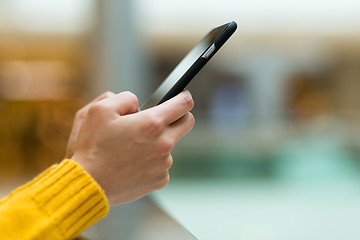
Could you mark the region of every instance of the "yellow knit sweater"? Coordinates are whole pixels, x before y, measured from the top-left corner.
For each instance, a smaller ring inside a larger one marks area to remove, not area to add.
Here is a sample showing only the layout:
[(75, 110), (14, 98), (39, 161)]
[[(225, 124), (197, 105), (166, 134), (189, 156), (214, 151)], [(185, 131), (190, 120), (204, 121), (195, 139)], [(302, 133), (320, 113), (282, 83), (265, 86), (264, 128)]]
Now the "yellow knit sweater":
[(107, 214), (109, 208), (105, 194), (97, 183), (93, 180), (91, 176), (84, 171), (82, 167), (72, 160), (64, 160), (59, 164), (51, 167), (30, 182), (14, 191), (9, 195), (0, 200), (0, 240), (9, 240), (22, 239), (27, 240), (34, 239), (73, 239), (89, 226)]

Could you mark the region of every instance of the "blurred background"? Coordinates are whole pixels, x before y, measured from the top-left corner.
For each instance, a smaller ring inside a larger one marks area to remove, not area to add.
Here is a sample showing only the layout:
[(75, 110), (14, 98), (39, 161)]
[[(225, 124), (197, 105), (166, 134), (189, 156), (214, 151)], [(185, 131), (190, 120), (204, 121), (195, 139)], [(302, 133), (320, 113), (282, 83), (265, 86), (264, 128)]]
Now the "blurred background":
[(154, 195), (162, 206), (200, 239), (360, 239), (360, 233), (356, 224), (360, 218), (360, 93), (360, 2), (353, 0), (314, 1), (256, 0), (191, 1), (187, 0), (76, 0), (0, 0), (0, 194), (4, 195), (15, 185), (32, 177), (53, 163), (59, 162), (63, 158), (75, 111), (106, 90), (116, 92), (130, 90), (138, 96), (140, 103), (144, 102), (189, 50), (212, 28), (233, 20), (238, 23), (238, 30), (223, 48), (198, 75), (187, 88), (192, 92), (196, 105), (193, 111), (197, 122), (195, 128), (179, 142), (173, 151), (175, 161), (171, 171), (172, 180), (168, 187)]

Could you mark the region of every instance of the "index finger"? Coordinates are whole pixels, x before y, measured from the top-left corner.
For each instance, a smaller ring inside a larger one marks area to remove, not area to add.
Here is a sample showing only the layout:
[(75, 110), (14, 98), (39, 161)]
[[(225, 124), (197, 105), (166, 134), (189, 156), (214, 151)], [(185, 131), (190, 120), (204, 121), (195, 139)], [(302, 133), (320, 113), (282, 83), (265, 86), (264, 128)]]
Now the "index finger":
[(192, 97), (189, 91), (185, 90), (184, 91), (180, 93), (174, 97), (168, 100), (161, 104), (156, 106), (149, 109), (144, 110), (143, 113), (152, 112), (152, 114), (161, 118), (168, 124), (170, 124), (176, 121), (186, 114), (188, 112), (194, 107), (194, 102)]

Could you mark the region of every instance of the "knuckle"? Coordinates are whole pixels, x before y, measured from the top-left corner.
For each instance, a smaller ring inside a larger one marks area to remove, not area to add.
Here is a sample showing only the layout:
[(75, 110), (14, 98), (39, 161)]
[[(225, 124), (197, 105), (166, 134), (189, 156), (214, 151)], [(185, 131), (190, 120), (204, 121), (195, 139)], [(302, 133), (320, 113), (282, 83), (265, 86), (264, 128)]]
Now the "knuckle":
[(162, 189), (163, 188), (168, 185), (169, 181), (170, 181), (170, 177), (168, 172), (166, 170), (166, 172), (155, 184), (154, 188), (158, 190)]
[(108, 91), (104, 92), (101, 96), (104, 96), (102, 97), (106, 98), (110, 97), (114, 95), (114, 93), (110, 91)]
[(92, 115), (95, 114), (93, 115), (101, 114), (107, 111), (108, 111), (108, 109), (107, 105), (102, 103), (103, 102), (97, 102), (93, 104), (92, 104), (89, 109), (88, 113)]
[(160, 142), (161, 150), (159, 150), (163, 153), (169, 153), (171, 151), (175, 144), (175, 140), (173, 138), (169, 138), (169, 137), (167, 138), (162, 138), (164, 139)]
[(144, 127), (146, 131), (147, 131), (154, 135), (158, 135), (159, 134), (164, 130), (165, 126), (164, 121), (162, 118), (152, 115), (151, 114), (148, 118), (147, 123)]
[(171, 155), (169, 155), (169, 157), (165, 159), (164, 163), (164, 167), (166, 170), (170, 169), (173, 163), (173, 159)]
[(129, 98), (129, 101), (133, 104), (138, 105), (138, 99), (136, 95), (129, 91), (126, 91), (121, 94), (127, 95), (126, 96), (128, 100)]
[(84, 108), (79, 110), (78, 110), (75, 115), (75, 119), (80, 119), (85, 117), (87, 112)]

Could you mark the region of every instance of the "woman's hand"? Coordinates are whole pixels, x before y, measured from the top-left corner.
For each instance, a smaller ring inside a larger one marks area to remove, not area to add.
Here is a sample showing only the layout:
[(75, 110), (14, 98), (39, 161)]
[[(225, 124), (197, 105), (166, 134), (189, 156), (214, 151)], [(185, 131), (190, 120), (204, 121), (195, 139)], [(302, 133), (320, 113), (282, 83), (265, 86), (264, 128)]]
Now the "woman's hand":
[[(160, 189), (167, 185), (169, 178), (168, 171), (173, 161), (170, 151), (178, 140), (191, 130), (194, 124), (194, 117), (189, 111), (195, 106), (191, 95), (187, 90), (173, 98), (155, 107), (139, 112), (137, 97), (129, 92), (123, 92), (116, 95), (107, 96), (90, 104), (77, 116), (78, 120), (75, 130), (73, 130), (76, 142), (72, 158), (76, 161), (100, 184), (108, 198), (109, 204), (114, 205), (135, 200), (155, 190)], [(72, 152), (71, 146), (69, 147), (69, 156)]]

